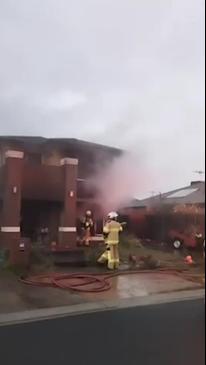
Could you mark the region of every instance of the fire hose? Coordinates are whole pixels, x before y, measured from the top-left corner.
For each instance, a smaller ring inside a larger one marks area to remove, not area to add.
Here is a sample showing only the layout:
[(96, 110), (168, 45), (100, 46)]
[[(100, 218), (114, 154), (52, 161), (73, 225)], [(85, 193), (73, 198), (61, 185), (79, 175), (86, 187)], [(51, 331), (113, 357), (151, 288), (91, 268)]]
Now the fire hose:
[(27, 278), (20, 278), (21, 282), (27, 285), (43, 287), (50, 287), (68, 290), (77, 292), (82, 293), (99, 293), (107, 291), (112, 288), (112, 284), (111, 279), (120, 276), (125, 275), (144, 274), (149, 273), (166, 275), (175, 275), (187, 280), (197, 283), (200, 278), (199, 274), (195, 275), (185, 270), (167, 269), (162, 268), (157, 270), (136, 270), (120, 271), (113, 273), (105, 273), (89, 274), (80, 272), (74, 273), (51, 273), (43, 275), (32, 276)]

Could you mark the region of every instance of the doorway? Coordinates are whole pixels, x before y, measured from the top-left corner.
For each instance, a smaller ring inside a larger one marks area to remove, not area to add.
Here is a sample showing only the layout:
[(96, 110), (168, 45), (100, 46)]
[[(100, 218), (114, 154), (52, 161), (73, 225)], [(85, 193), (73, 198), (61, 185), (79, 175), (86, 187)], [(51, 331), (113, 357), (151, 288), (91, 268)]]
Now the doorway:
[(62, 204), (58, 202), (39, 201), (29, 200), (23, 200), (21, 207), (21, 233), (22, 237), (30, 238), (32, 242), (39, 242), (44, 243), (50, 241), (57, 240), (58, 236), (58, 229), (60, 222), (60, 216), (62, 208)]

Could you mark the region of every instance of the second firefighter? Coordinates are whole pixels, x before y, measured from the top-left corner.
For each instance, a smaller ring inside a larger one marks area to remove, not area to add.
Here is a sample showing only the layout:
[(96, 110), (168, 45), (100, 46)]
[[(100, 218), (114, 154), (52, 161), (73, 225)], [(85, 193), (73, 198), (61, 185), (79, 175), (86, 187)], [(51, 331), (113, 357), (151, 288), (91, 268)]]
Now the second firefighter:
[(108, 269), (112, 270), (120, 268), (119, 267), (120, 262), (119, 255), (119, 235), (122, 230), (123, 230), (122, 226), (118, 221), (117, 223), (118, 214), (115, 212), (111, 212), (108, 214), (108, 218), (106, 224), (104, 225), (103, 232), (105, 239), (106, 249), (105, 251), (98, 260), (98, 263), (102, 264), (107, 262), (108, 268)]

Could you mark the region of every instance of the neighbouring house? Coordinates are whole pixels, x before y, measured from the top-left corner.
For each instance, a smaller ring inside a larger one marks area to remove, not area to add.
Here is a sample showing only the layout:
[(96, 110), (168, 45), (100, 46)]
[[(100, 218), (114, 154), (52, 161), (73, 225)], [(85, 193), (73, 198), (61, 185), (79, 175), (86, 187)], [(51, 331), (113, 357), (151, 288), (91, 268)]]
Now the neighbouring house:
[(185, 244), (192, 247), (196, 245), (195, 235), (198, 233), (205, 235), (205, 182), (201, 181), (194, 181), (188, 186), (165, 193), (153, 196), (143, 200), (134, 200), (126, 207), (121, 212), (128, 221), (129, 230), (140, 237), (154, 240), (169, 241), (177, 245), (177, 240), (179, 245)]
[(97, 191), (88, 184), (89, 179), (95, 172), (96, 166), (104, 168), (122, 154), (121, 150), (101, 145), (73, 139), (49, 139), (38, 137), (14, 137), (0, 136), (0, 245), (5, 245), (16, 250), (21, 236), (28, 237), (34, 241), (38, 239), (38, 235), (47, 235), (48, 241), (57, 241), (60, 245), (68, 244), (72, 246), (76, 245), (78, 230), (78, 220), (86, 209), (92, 209), (97, 219), (97, 231), (102, 229), (102, 219), (101, 206), (96, 202)]

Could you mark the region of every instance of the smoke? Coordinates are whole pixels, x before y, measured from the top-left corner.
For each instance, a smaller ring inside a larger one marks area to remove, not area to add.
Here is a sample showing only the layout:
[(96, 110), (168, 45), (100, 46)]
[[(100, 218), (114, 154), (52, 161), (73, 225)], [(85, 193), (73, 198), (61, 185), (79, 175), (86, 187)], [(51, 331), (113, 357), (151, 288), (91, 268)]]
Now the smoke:
[(105, 214), (110, 211), (117, 210), (123, 206), (127, 204), (139, 194), (147, 188), (148, 176), (145, 168), (143, 167), (139, 157), (131, 153), (125, 153), (116, 158), (107, 165), (103, 167), (102, 163), (99, 163), (96, 169), (96, 173), (95, 173), (90, 181), (91, 186), (98, 190), (97, 199), (103, 210)]

